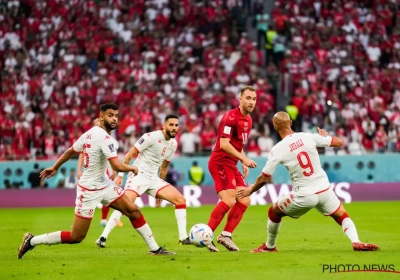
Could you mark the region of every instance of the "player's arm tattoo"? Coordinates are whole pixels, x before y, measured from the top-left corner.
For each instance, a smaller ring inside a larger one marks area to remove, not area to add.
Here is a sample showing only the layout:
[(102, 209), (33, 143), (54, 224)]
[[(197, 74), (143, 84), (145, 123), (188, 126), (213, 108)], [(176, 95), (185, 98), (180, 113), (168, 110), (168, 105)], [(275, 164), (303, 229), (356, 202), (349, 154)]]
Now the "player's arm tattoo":
[(264, 186), (265, 184), (273, 182), (272, 181), (272, 177), (270, 176), (265, 176), (264, 174), (260, 174), (257, 179), (255, 183), (253, 185), (251, 189), (251, 193), (253, 193), (255, 192)]
[(161, 166), (160, 169), (160, 178), (164, 180), (165, 180), (165, 179), (167, 175), (169, 166), (169, 162), (165, 160), (164, 161)]

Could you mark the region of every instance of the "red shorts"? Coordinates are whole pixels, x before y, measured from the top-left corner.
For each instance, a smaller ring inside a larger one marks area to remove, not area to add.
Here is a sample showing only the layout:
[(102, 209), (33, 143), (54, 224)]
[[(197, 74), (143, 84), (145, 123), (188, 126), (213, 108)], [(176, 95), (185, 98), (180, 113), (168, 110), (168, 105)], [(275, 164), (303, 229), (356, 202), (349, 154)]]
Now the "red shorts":
[(246, 184), (241, 173), (239, 171), (237, 167), (233, 165), (226, 164), (220, 163), (222, 164), (210, 163), (209, 161), (208, 168), (210, 173), (214, 181), (216, 192), (218, 193), (223, 190), (232, 189), (236, 189), (237, 186), (241, 186), (246, 187)]

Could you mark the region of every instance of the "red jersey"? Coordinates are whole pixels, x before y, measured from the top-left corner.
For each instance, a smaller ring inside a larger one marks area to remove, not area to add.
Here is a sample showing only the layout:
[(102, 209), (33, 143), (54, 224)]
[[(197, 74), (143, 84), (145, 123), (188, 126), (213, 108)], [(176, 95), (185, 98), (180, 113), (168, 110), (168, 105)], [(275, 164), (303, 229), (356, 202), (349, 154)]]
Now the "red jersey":
[(238, 107), (234, 109), (229, 111), (224, 115), (219, 123), (218, 129), (218, 133), (215, 147), (211, 155), (210, 160), (214, 160), (219, 162), (230, 163), (235, 165), (238, 163), (238, 159), (230, 155), (223, 151), (220, 147), (220, 138), (229, 138), (231, 144), (238, 152), (242, 152), (242, 150), (246, 142), (247, 142), (248, 136), (252, 128), (252, 119), (250, 115), (246, 116), (243, 116)]

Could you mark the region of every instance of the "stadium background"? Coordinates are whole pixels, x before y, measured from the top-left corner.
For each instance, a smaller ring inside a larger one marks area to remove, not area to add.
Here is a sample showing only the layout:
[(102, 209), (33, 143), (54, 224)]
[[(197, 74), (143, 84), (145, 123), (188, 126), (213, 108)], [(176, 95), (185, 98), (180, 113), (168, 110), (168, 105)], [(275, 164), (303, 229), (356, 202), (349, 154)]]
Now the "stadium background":
[[(2, 279), (197, 279), (201, 277), (209, 279), (318, 279), (326, 275), (322, 264), (393, 265), (400, 272), (398, 232), (399, 228), (400, 174), (397, 170), (400, 147), (398, 128), (400, 124), (399, 56), (400, 38), (399, 3), (393, 0), (283, 0), (279, 1), (245, 0), (0, 0), (0, 216), (2, 220), (0, 234), (0, 273)], [(145, 195), (135, 202), (140, 206), (150, 205), (143, 212), (159, 243), (178, 254), (172, 258), (149, 258), (143, 242), (132, 230), (127, 219), (123, 218), (124, 226), (115, 230), (104, 251), (93, 245), (102, 229), (99, 225), (100, 211), (96, 211), (91, 228), (84, 242), (76, 246), (56, 246), (37, 248), (21, 260), (15, 259), (16, 249), (27, 229), (35, 234), (71, 228), (76, 183), (67, 183), (78, 162), (72, 160), (50, 180), (43, 182), (37, 180), (38, 171), (47, 167), (86, 130), (90, 128), (102, 102), (115, 102), (120, 108), (119, 128), (112, 134), (119, 142), (119, 155), (121, 160), (141, 134), (161, 127), (163, 116), (172, 112), (179, 114), (181, 127), (178, 137), (179, 148), (168, 177), (186, 197), (188, 206), (188, 226), (206, 222), (212, 209), (218, 199), (206, 166), (215, 138), (218, 121), (226, 111), (238, 105), (238, 90), (243, 85), (253, 85), (257, 90), (258, 99), (255, 111), (252, 115), (254, 126), (245, 152), (259, 164), (255, 170), (250, 170), (248, 182), (254, 181), (265, 162), (265, 157), (278, 138), (271, 126), (271, 118), (276, 111), (286, 109), (293, 119), (295, 131), (315, 131), (317, 125), (344, 139), (343, 149), (320, 149), (322, 164), (337, 195), (351, 216), (363, 241), (377, 243), (382, 251), (369, 254), (356, 254), (338, 226), (330, 219), (311, 211), (299, 220), (285, 219), (278, 240), (279, 254), (251, 254), (247, 253), (264, 240), (268, 205), (291, 188), (286, 168), (279, 166), (272, 183), (253, 195), (251, 206), (233, 236), (241, 251), (211, 254), (193, 246), (177, 246), (176, 223), (172, 208), (154, 209), (155, 201)], [(334, 277), (340, 279), (390, 279), (389, 273), (345, 273)], [(195, 160), (203, 168), (205, 177), (201, 186), (191, 184), (187, 173)]]

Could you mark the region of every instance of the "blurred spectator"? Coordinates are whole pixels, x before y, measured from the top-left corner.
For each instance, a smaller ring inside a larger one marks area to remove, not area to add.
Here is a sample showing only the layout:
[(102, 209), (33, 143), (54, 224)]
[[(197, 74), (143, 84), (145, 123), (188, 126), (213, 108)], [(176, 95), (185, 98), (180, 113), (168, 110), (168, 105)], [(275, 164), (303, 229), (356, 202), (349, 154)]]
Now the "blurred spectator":
[(199, 139), (197, 135), (193, 132), (190, 131), (186, 129), (184, 129), (182, 134), (180, 137), (180, 146), (181, 152), (183, 156), (194, 156), (195, 154), (198, 150)]
[(167, 182), (174, 186), (177, 186), (178, 182), (180, 179), (180, 174), (174, 167), (173, 163), (170, 163), (169, 166), (167, 174), (166, 179)]
[(40, 178), (40, 174), (41, 170), (39, 168), (39, 164), (35, 163), (34, 166), (34, 170), (29, 173), (28, 177), (28, 181), (31, 185), (31, 188), (38, 188), (42, 186), (42, 183)]
[(5, 179), (3, 183), (4, 185), (4, 189), (11, 189), (12, 187), (11, 182), (7, 179)]
[(201, 186), (203, 182), (204, 178), (204, 170), (199, 166), (198, 165), (197, 161), (193, 161), (192, 165), (188, 172), (189, 177), (190, 185), (194, 185)]
[(380, 125), (375, 135), (375, 139), (377, 148), (377, 152), (382, 153), (385, 151), (387, 144), (388, 137), (385, 130), (383, 125)]
[(75, 170), (76, 169), (71, 169), (69, 175), (65, 177), (65, 183), (64, 187), (67, 188), (76, 188), (78, 180)]
[(66, 169), (62, 167), (60, 170), (60, 172), (57, 172), (57, 174), (54, 179), (55, 183), (55, 186), (58, 188), (63, 188), (65, 186), (66, 174)]

